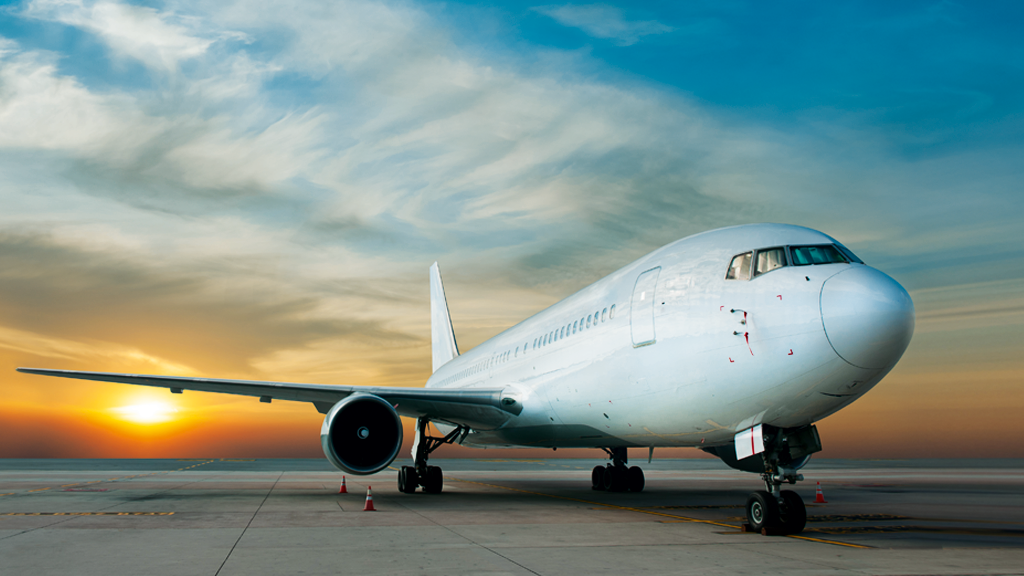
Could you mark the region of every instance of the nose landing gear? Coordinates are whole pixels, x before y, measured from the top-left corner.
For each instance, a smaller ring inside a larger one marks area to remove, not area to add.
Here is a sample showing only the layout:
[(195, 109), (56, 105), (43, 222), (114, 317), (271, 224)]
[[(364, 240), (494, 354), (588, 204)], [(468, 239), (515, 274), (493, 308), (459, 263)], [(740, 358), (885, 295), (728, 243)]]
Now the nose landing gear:
[(640, 492), (645, 488), (645, 478), (642, 469), (636, 466), (628, 467), (627, 452), (625, 446), (616, 448), (604, 448), (613, 462), (607, 465), (595, 467), (592, 472), (592, 489), (619, 492), (629, 491)]
[(793, 484), (804, 479), (802, 475), (791, 469), (780, 466), (778, 452), (765, 450), (762, 454), (764, 461), (764, 471), (761, 475), (767, 490), (754, 492), (748, 497), (746, 508), (749, 530), (768, 535), (785, 535), (798, 534), (804, 529), (806, 522), (806, 508), (801, 498), (795, 491), (779, 489), (783, 483)]

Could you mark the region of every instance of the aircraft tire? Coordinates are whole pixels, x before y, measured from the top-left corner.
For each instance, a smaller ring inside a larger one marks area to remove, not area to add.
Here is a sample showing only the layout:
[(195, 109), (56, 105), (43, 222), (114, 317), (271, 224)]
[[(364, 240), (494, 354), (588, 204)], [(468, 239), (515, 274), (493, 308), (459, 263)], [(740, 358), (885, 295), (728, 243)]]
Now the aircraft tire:
[(778, 526), (780, 518), (778, 502), (772, 494), (766, 491), (758, 491), (750, 494), (746, 504), (746, 510), (748, 522), (755, 532), (760, 532), (764, 529), (773, 530)]
[(602, 466), (597, 466), (593, 469), (591, 478), (592, 482), (592, 490), (604, 490), (604, 478), (605, 468)]
[(621, 467), (609, 465), (605, 467), (604, 476), (604, 490), (611, 492), (620, 492), (625, 491), (627, 486), (626, 469)]
[(780, 493), (781, 500), (780, 507), (780, 522), (782, 531), (786, 534), (799, 534), (804, 528), (806, 524), (806, 510), (802, 498), (794, 491), (785, 490)]
[(626, 473), (626, 485), (629, 491), (634, 492), (642, 492), (645, 486), (645, 479), (644, 474), (641, 468), (636, 466), (633, 466), (628, 469)]
[(441, 493), (443, 488), (443, 480), (441, 468), (436, 466), (428, 466), (426, 477), (423, 479), (422, 484), (425, 492), (430, 493)]
[(408, 494), (415, 493), (417, 487), (419, 483), (419, 479), (414, 467), (408, 466), (402, 466), (398, 474), (398, 485), (399, 491)]

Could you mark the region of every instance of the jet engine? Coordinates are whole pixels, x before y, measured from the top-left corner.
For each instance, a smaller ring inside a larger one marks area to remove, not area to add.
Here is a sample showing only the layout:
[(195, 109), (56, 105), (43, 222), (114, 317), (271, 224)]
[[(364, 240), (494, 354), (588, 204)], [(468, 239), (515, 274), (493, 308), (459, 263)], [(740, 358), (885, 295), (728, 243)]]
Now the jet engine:
[(356, 475), (366, 475), (375, 473), (387, 467), (397, 456), (403, 440), (403, 427), (398, 413), (387, 401), (377, 396), (366, 394), (354, 394), (336, 403), (326, 415), (321, 430), (321, 445), (328, 460), (337, 468)]

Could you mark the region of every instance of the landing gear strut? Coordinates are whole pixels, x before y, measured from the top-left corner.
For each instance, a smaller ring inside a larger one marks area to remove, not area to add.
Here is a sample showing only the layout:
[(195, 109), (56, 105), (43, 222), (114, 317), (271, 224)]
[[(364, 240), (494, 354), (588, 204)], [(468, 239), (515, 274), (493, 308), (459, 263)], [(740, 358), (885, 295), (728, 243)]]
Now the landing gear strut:
[[(761, 453), (764, 464), (764, 471), (761, 475), (765, 485), (765, 490), (754, 492), (749, 496), (746, 505), (747, 517), (750, 529), (766, 535), (783, 535), (798, 534), (804, 529), (806, 522), (806, 509), (800, 496), (794, 491), (780, 489), (783, 483), (794, 484), (804, 477), (796, 472), (803, 462), (792, 462), (788, 448), (781, 440), (783, 436), (779, 434), (769, 442), (769, 438), (765, 437), (765, 451)], [(793, 465), (787, 468), (782, 462)]]
[(436, 466), (429, 466), (427, 462), (430, 454), (442, 445), (461, 441), (469, 431), (465, 426), (458, 426), (442, 438), (429, 436), (427, 428), (430, 420), (425, 417), (420, 417), (417, 421), (417, 431), (413, 446), (414, 466), (401, 466), (398, 475), (398, 487), (400, 492), (413, 494), (420, 485), (425, 493), (441, 493), (443, 486), (442, 468)]
[(603, 448), (608, 455), (612, 462), (605, 466), (596, 466), (592, 472), (592, 489), (619, 492), (627, 491), (638, 492), (642, 491), (646, 483), (642, 469), (636, 466), (628, 467), (627, 451), (625, 447), (617, 447), (615, 448)]

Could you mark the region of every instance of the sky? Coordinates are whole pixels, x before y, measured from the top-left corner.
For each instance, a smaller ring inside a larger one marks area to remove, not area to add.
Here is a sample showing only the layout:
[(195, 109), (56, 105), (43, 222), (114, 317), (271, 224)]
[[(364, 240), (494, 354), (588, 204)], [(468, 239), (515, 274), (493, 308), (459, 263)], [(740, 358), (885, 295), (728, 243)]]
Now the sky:
[[(901, 363), (880, 385), (851, 406), (819, 423), (826, 458), (1024, 457), (1024, 357), (1024, 78), (1023, 5), (1013, 2), (635, 2), (616, 4), (548, 4), (528, 2), (253, 2), (32, 0), (0, 4), (0, 439), (0, 457), (319, 457), (320, 416), (311, 405), (196, 393), (180, 394), (115, 384), (34, 377), (13, 372), (17, 366), (363, 385), (422, 386), (430, 372), (428, 266), (439, 260), (457, 337), (464, 351), (665, 243), (702, 231), (750, 222), (786, 222), (825, 231), (908, 288), (918, 312), (915, 336)], [(478, 457), (502, 454), (448, 447), (441, 455)], [(597, 459), (598, 451), (558, 451)]]

